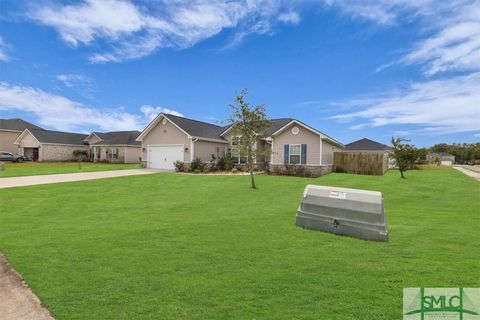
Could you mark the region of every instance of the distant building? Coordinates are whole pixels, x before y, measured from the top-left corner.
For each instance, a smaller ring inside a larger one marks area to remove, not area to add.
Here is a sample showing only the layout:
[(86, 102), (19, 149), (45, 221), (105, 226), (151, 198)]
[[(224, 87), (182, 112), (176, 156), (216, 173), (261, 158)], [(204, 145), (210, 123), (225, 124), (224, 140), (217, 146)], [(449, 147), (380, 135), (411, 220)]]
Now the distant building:
[(431, 153), (427, 154), (426, 158), (428, 163), (438, 163), (442, 165), (450, 166), (454, 164), (455, 162), (455, 156), (446, 152), (438, 152), (434, 153)]
[(390, 151), (391, 147), (382, 143), (365, 138), (346, 144), (344, 149), (342, 149), (342, 152), (361, 152), (366, 153), (383, 153), (387, 160), (388, 168), (395, 168), (395, 162), (392, 156)]
[(391, 148), (388, 146), (384, 144), (365, 138), (358, 140), (345, 145), (344, 151), (353, 152), (388, 152)]
[(0, 119), (0, 151), (12, 153), (19, 153), (19, 149), (17, 145), (14, 144), (14, 142), (22, 132), (23, 130), (27, 129), (36, 129), (41, 130), (43, 129), (31, 123), (21, 119), (15, 118), (17, 119)]

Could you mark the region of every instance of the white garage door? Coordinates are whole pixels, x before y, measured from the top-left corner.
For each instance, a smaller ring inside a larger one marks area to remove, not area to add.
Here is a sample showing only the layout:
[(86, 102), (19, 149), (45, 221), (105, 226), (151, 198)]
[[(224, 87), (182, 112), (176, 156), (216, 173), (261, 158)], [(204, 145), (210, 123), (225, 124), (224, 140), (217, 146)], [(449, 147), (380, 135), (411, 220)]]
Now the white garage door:
[(453, 165), (452, 161), (450, 160), (442, 160), (441, 163), (441, 165), (449, 166)]
[(157, 169), (175, 170), (174, 163), (176, 161), (184, 161), (184, 146), (148, 146), (148, 168)]

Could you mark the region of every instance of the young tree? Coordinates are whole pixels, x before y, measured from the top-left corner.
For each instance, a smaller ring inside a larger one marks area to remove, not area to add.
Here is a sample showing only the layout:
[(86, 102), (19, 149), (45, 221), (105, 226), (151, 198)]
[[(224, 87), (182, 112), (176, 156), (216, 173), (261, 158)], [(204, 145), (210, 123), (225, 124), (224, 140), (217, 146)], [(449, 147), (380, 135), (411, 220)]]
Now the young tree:
[(393, 136), (391, 141), (393, 148), (391, 149), (394, 160), (400, 171), (401, 177), (405, 179), (404, 172), (414, 167), (417, 160), (419, 159), (420, 155), (416, 147), (407, 143), (409, 140), (400, 137), (394, 138)]
[(233, 135), (240, 137), (237, 141), (236, 150), (239, 153), (240, 157), (246, 157), (246, 163), (250, 172), (251, 182), (251, 187), (255, 189), (256, 185), (253, 172), (256, 159), (267, 154), (267, 150), (257, 147), (257, 139), (265, 135), (265, 131), (270, 126), (270, 122), (267, 119), (266, 110), (264, 105), (258, 105), (252, 108), (245, 98), (247, 94), (247, 90), (243, 89), (239, 95), (235, 99), (233, 103), (229, 104), (232, 110), (232, 114), (226, 118), (226, 122), (233, 125), (232, 129)]

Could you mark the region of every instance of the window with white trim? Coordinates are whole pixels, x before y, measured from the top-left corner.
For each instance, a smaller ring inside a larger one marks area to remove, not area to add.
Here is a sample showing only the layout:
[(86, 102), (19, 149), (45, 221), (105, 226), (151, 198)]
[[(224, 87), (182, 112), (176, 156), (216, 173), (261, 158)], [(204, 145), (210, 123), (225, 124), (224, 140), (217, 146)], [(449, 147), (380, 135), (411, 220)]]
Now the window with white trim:
[(119, 148), (111, 148), (109, 151), (107, 148), (107, 158), (112, 159), (118, 159), (119, 153)]
[(301, 145), (299, 144), (290, 144), (289, 147), (289, 163), (292, 164), (300, 164), (301, 160)]
[(245, 164), (246, 162), (246, 157), (240, 155), (240, 146), (239, 148), (240, 140), (241, 138), (238, 136), (233, 136), (231, 142), (230, 155), (233, 160), (234, 163), (237, 164)]

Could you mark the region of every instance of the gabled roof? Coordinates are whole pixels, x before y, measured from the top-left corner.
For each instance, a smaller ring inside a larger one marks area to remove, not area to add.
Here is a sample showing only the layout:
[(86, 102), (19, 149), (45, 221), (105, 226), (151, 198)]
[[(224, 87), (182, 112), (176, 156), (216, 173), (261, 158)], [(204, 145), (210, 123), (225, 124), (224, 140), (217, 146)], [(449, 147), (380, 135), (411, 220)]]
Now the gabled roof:
[(225, 127), (220, 126), (200, 121), (186, 118), (169, 114), (164, 115), (173, 122), (184, 131), (188, 134), (193, 137), (197, 137), (213, 139), (221, 139), (220, 134), (224, 129)]
[[(280, 129), (289, 123), (294, 119), (290, 118), (280, 118), (278, 119), (269, 119), (270, 125), (265, 131), (266, 136), (271, 136), (272, 134)], [(225, 129), (220, 133), (221, 137), (227, 133), (233, 128), (234, 124), (231, 124), (222, 128)]]
[(160, 113), (155, 119), (151, 121), (148, 125), (137, 138), (138, 141), (142, 141), (143, 137), (146, 135), (159, 123), (160, 119), (165, 118), (176, 126), (180, 130), (188, 136), (188, 138), (195, 138), (211, 140), (222, 142), (226, 142), (220, 135), (221, 132), (224, 131), (225, 127), (220, 126), (200, 121), (164, 113)]
[(362, 139), (361, 139), (345, 145), (345, 150), (358, 151), (364, 150), (367, 151), (383, 151), (392, 149), (388, 146), (384, 144), (365, 138), (364, 138)]
[(0, 119), (0, 130), (5, 130), (22, 132), (25, 129), (39, 129), (41, 130), (42, 128), (35, 125), (22, 119), (16, 118), (12, 119)]
[(84, 134), (81, 134), (56, 131), (38, 129), (26, 129), (22, 133), (17, 140), (23, 136), (25, 132), (29, 132), (41, 143), (59, 144), (80, 145), (85, 145), (84, 139), (88, 136)]
[[(169, 120), (190, 138), (210, 139), (215, 141), (224, 142), (228, 142), (222, 137), (233, 127), (233, 123), (227, 126), (220, 126), (200, 121), (177, 116), (169, 114), (160, 113), (145, 129), (138, 137), (138, 141), (141, 141), (159, 121), (163, 116)], [(266, 129), (266, 135), (271, 136), (278, 132), (283, 128), (292, 123), (296, 123), (321, 136), (322, 139), (325, 139), (343, 148), (343, 144), (325, 134), (324, 134), (301, 122), (292, 118), (280, 118), (278, 119), (270, 119), (271, 124), (269, 128)]]
[(103, 141), (96, 142), (91, 145), (136, 145), (140, 146), (141, 142), (135, 140), (140, 134), (142, 132), (134, 130), (136, 131), (118, 131), (102, 133), (103, 132), (91, 132)]

